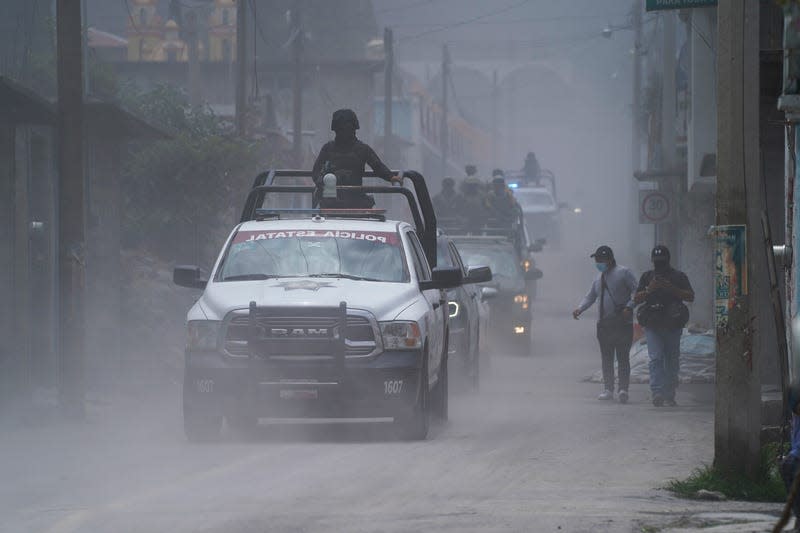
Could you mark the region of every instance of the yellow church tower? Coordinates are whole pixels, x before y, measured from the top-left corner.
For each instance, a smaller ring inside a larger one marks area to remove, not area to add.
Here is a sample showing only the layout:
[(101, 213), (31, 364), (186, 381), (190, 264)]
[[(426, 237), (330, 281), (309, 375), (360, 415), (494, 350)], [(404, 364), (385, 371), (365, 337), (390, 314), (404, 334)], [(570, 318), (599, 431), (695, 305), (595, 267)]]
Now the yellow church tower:
[(214, 8), (209, 18), (209, 60), (215, 62), (232, 62), (236, 60), (236, 22), (237, 12), (235, 0), (214, 0)]
[(150, 61), (159, 60), (155, 57), (159, 50), (164, 34), (164, 26), (161, 18), (156, 11), (158, 0), (131, 0), (130, 8), (127, 25), (128, 43), (128, 61)]

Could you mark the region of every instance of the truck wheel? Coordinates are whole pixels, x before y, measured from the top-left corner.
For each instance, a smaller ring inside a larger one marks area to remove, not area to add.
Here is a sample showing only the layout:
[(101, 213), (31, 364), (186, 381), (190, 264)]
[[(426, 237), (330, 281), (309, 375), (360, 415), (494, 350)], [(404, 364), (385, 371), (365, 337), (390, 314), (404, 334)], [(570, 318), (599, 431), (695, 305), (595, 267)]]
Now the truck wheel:
[(419, 385), (418, 389), (417, 400), (410, 413), (402, 416), (395, 417), (394, 425), (397, 434), (400, 439), (407, 440), (426, 440), (429, 428), (430, 400), (427, 377), (428, 370), (427, 357), (427, 352), (424, 356), (423, 365), (419, 377)]
[(217, 440), (220, 436), (222, 421), (222, 416), (218, 414), (199, 413), (192, 408), (184, 404), (183, 413), (184, 431), (188, 440), (192, 442), (207, 442)]
[(440, 420), (444, 421), (448, 420), (449, 404), (448, 362), (448, 358), (446, 355), (440, 368), (438, 380), (432, 395), (433, 412)]
[(517, 354), (526, 357), (532, 355), (532, 339), (530, 333), (523, 338), (518, 341), (517, 346)]
[(256, 417), (248, 413), (236, 413), (232, 414), (226, 415), (225, 419), (228, 427), (236, 432), (248, 437), (252, 435), (259, 422)]
[(473, 349), (473, 353), (471, 367), (471, 387), (473, 392), (479, 392), (480, 374), (480, 356), (481, 352), (480, 347), (480, 337), (478, 337), (478, 341)]

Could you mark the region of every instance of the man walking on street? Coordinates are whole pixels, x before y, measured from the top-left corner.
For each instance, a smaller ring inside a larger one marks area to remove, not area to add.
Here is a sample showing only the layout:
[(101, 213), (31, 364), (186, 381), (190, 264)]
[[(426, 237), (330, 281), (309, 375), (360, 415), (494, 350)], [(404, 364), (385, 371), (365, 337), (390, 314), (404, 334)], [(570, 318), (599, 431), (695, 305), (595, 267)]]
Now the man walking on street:
[(682, 303), (694, 301), (694, 292), (686, 274), (670, 266), (670, 251), (665, 245), (659, 245), (653, 248), (651, 255), (654, 269), (646, 272), (641, 276), (634, 300), (636, 304), (643, 304), (637, 312), (638, 321), (645, 331), (650, 362), (650, 384), (653, 406), (676, 406), (675, 396), (678, 383), (680, 350), (680, 341), (683, 328), (688, 321), (688, 308)]
[(628, 389), (630, 378), (630, 353), (633, 331), (632, 324), (633, 296), (636, 286), (636, 279), (629, 269), (616, 263), (612, 249), (604, 245), (597, 248), (596, 252), (591, 255), (599, 272), (590, 289), (578, 307), (573, 312), (573, 318), (577, 320), (581, 314), (599, 299), (599, 318), (597, 324), (597, 336), (601, 351), (603, 380), (605, 387), (603, 392), (598, 396), (598, 400), (613, 400), (615, 386), (614, 367), (615, 356), (618, 367), (618, 398), (621, 404), (628, 402)]

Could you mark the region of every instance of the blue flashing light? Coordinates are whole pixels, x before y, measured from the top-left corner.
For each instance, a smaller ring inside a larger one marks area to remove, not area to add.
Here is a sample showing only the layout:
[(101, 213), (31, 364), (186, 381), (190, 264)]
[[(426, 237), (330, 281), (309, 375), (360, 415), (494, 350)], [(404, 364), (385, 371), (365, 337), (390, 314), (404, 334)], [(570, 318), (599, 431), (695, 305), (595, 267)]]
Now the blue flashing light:
[(517, 183), (509, 183), (508, 186), (509, 188), (514, 189), (518, 188), (519, 186), (519, 184)]

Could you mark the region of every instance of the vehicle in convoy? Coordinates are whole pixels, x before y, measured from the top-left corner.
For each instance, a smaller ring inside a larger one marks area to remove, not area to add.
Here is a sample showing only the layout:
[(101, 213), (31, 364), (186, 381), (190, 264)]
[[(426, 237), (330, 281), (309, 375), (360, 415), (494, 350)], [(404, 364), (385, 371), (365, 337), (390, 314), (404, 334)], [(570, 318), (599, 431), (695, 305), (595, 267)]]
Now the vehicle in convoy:
[[(447, 291), (449, 320), (449, 358), (467, 379), (474, 391), (479, 388), (480, 374), (480, 355), (485, 333), (488, 329), (489, 313), (487, 301), (496, 291), (482, 288), (473, 283), (467, 283)], [(440, 234), (437, 240), (437, 263), (440, 267), (459, 268), (466, 279), (470, 279), (468, 270), (455, 245), (447, 236)], [(491, 270), (487, 267), (473, 269), (473, 282), (478, 277), (474, 274), (480, 271), (480, 279), (484, 282), (491, 282)]]
[(531, 302), (526, 281), (541, 277), (541, 271), (536, 270), (524, 271), (521, 265), (518, 250), (509, 239), (499, 236), (450, 236), (467, 265), (488, 265), (492, 273), (492, 281), (483, 283), (484, 287), (495, 289), (497, 293), (489, 302), (491, 310), (490, 329), (492, 336), (492, 344), (508, 344), (515, 353), (526, 355), (531, 353), (531, 329), (532, 315)]
[(486, 281), (484, 270), (464, 271), (460, 268), (436, 268), (436, 224), (424, 179), (417, 172), (406, 173), (414, 187), (359, 187), (367, 194), (401, 194), (407, 201), (414, 223), (386, 219), (384, 211), (372, 209), (290, 209), (270, 208), (281, 193), (310, 201), (314, 186), (280, 185), (277, 178), (304, 178), (310, 174), (304, 171), (273, 171), (259, 175), (249, 194), (240, 223), (231, 231), (207, 280), (197, 266), (176, 266), (173, 279), (178, 285), (205, 290), (187, 315), (188, 336), (183, 387), (184, 430), (191, 441), (217, 437), (224, 418), (229, 427), (247, 430), (266, 418), (282, 421), (337, 421), (356, 418), (392, 423), (402, 438), (424, 439), (428, 432), (429, 412), (446, 419), (448, 410), (448, 307), (445, 291), (466, 282)]
[(519, 187), (514, 190), (514, 195), (522, 210), (526, 226), (533, 239), (539, 239), (543, 238), (556, 244), (560, 243), (560, 211), (563, 206), (558, 203), (548, 187)]

